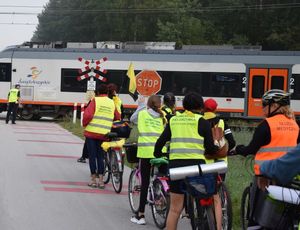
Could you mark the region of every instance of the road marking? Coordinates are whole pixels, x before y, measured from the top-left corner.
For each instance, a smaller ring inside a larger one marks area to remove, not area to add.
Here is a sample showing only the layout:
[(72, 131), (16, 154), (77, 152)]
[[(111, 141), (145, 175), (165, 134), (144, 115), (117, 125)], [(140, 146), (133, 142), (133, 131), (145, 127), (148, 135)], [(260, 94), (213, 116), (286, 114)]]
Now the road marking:
[(83, 145), (85, 143), (83, 142), (70, 142), (58, 141), (54, 141), (38, 140), (26, 140), (20, 139), (17, 141), (26, 142), (36, 142), (51, 143), (56, 143), (71, 144), (79, 144)]
[(69, 133), (64, 134), (56, 133), (45, 133), (31, 132), (15, 132), (13, 133), (22, 134), (29, 134), (44, 135), (48, 135), (63, 136), (73, 136), (73, 134)]
[(77, 156), (72, 156), (60, 155), (44, 154), (26, 154), (26, 156), (31, 157), (37, 157), (52, 158), (65, 158), (72, 159), (76, 159), (79, 157)]
[(82, 189), (84, 188), (71, 188), (53, 187), (44, 187), (45, 192), (46, 191), (57, 192), (67, 192), (84, 193), (102, 194), (112, 195), (110, 194), (124, 195), (128, 195), (127, 192), (116, 193), (113, 191), (102, 189), (101, 190), (96, 188), (92, 189), (93, 188)]
[[(42, 179), (41, 184), (54, 185), (63, 185), (80, 186), (87, 186), (88, 182), (83, 182), (67, 181), (53, 181), (43, 180)], [(123, 184), (123, 188), (127, 188), (128, 186), (127, 184)], [(106, 187), (112, 187), (112, 185), (110, 184), (106, 184)]]

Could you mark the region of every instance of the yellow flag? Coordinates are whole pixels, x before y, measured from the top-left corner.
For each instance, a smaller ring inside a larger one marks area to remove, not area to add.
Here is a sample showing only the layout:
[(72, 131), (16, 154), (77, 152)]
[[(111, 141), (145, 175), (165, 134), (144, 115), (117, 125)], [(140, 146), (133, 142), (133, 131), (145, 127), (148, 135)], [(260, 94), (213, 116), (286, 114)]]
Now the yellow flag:
[(135, 93), (136, 89), (136, 79), (133, 65), (134, 64), (130, 63), (127, 73), (127, 77), (128, 76), (130, 80), (129, 87), (129, 92), (133, 94)]

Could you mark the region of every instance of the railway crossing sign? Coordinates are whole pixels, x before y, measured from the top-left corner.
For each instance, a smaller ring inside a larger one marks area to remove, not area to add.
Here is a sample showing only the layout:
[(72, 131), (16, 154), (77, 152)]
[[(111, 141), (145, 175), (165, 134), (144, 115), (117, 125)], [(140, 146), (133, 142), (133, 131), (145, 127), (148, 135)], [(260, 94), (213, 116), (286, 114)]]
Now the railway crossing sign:
[(153, 95), (157, 93), (161, 90), (161, 86), (162, 80), (160, 76), (156, 71), (150, 70), (144, 70), (137, 74), (136, 79), (136, 84), (138, 93), (144, 96), (149, 96)]
[(87, 90), (90, 91), (95, 91), (96, 89), (96, 80), (95, 82), (93, 78), (89, 78), (91, 79), (87, 82)]
[(108, 72), (99, 65), (101, 64), (106, 61), (107, 61), (107, 57), (105, 57), (99, 60), (94, 61), (93, 59), (91, 60), (86, 60), (81, 57), (80, 57), (77, 59), (85, 65), (85, 67), (79, 70), (79, 75), (77, 78), (78, 82), (79, 81), (90, 78), (91, 79), (95, 78), (94, 77), (101, 80), (101, 81), (106, 82), (107, 80), (106, 78), (100, 75), (100, 73), (106, 74)]

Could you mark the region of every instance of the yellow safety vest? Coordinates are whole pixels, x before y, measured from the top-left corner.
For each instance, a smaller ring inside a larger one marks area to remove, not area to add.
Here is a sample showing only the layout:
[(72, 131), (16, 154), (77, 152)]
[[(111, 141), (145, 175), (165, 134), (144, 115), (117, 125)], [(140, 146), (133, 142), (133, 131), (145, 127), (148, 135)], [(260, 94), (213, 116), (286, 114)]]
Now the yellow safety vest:
[(113, 122), (115, 107), (113, 100), (107, 97), (95, 97), (95, 112), (93, 118), (90, 123), (89, 123), (85, 129), (86, 131), (104, 135), (110, 132)]
[(204, 153), (204, 138), (198, 134), (198, 126), (199, 120), (203, 115), (195, 114), (189, 111), (185, 111), (184, 113), (178, 114), (170, 119), (171, 138), (170, 149), (170, 160), (183, 159), (201, 159), (205, 160)]
[(160, 117), (155, 118), (151, 116), (147, 110), (143, 110), (139, 112), (138, 117), (138, 129), (139, 133), (138, 142), (138, 148), (137, 157), (140, 158), (154, 158), (154, 147), (157, 140), (163, 131), (164, 127), (163, 123), (163, 119)]
[(13, 88), (15, 89), (11, 89), (9, 93), (8, 103), (9, 101), (9, 103), (13, 103), (17, 102), (18, 98), (19, 89)]
[(121, 107), (122, 103), (121, 99), (117, 96), (113, 96), (113, 100), (115, 104), (115, 106), (118, 112), (121, 114)]

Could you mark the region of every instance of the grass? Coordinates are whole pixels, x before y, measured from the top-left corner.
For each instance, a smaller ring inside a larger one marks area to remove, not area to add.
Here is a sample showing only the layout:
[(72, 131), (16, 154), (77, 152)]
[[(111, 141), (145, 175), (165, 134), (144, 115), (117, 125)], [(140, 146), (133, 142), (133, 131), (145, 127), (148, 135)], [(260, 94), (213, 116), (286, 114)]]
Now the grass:
[[(229, 157), (229, 168), (228, 172), (226, 176), (226, 183), (228, 188), (230, 192), (233, 208), (233, 229), (241, 229), (240, 220), (240, 202), (243, 190), (250, 182), (252, 177), (250, 173), (251, 169), (248, 159), (247, 161), (244, 157), (238, 156)], [(72, 123), (72, 119), (66, 118), (59, 122), (62, 127), (68, 130), (79, 137), (83, 138), (83, 129), (80, 125), (80, 121), (78, 119), (75, 125)], [(243, 144), (247, 145), (252, 137), (252, 131), (248, 129), (237, 129), (240, 131), (234, 131), (233, 134), (235, 138), (237, 144)]]

